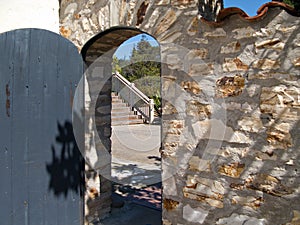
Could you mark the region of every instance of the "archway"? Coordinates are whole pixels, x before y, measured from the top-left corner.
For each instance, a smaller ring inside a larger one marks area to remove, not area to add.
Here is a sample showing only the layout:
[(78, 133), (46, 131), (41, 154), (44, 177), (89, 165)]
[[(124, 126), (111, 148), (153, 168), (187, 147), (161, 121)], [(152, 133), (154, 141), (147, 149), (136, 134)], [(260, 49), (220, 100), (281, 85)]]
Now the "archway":
[[(93, 83), (89, 85), (88, 92), (90, 96), (97, 94), (95, 100), (95, 108), (91, 108), (86, 114), (94, 114), (94, 121), (96, 128), (96, 132), (100, 140), (95, 142), (96, 153), (98, 162), (94, 162), (96, 169), (100, 174), (95, 173), (93, 166), (86, 170), (87, 186), (87, 192), (86, 197), (87, 199), (88, 213), (87, 217), (89, 221), (93, 220), (94, 215), (100, 218), (107, 216), (111, 208), (113, 190), (112, 185), (119, 182), (122, 186), (121, 189), (131, 188), (123, 196), (129, 195), (128, 192), (137, 191), (136, 187), (132, 187), (132, 183), (128, 183), (116, 176), (116, 170), (122, 171), (127, 170), (137, 171), (141, 169), (134, 163), (129, 163), (125, 165), (123, 160), (123, 165), (117, 168), (111, 165), (112, 161), (111, 155), (112, 145), (112, 141), (116, 135), (112, 129), (112, 98), (111, 94), (112, 90), (112, 66), (113, 56), (117, 48), (125, 41), (137, 35), (145, 33), (137, 29), (125, 27), (114, 27), (95, 36), (86, 43), (81, 52), (83, 58), (86, 64), (88, 73), (87, 78), (88, 83)], [(159, 186), (159, 194), (156, 189), (150, 188), (151, 190), (155, 190), (156, 194), (148, 193), (151, 199), (154, 195), (157, 200), (161, 201), (161, 190)], [(157, 164), (159, 157), (151, 155), (150, 154), (148, 160)], [(153, 182), (151, 181), (145, 183), (146, 187), (150, 186), (161, 181), (160, 177), (159, 181)], [(140, 133), (140, 129), (134, 132), (132, 129), (124, 128), (132, 134)], [(161, 205), (159, 201), (159, 206), (155, 209), (160, 211), (159, 216), (161, 222)], [(146, 132), (153, 132), (153, 130), (147, 128)], [(161, 130), (160, 125), (155, 130)], [(157, 144), (160, 147), (160, 139)], [(133, 177), (132, 182), (137, 181)], [(159, 170), (159, 177), (162, 175)], [(99, 76), (94, 74), (103, 74)], [(157, 154), (159, 149), (157, 147)], [(146, 193), (149, 188), (144, 193)]]

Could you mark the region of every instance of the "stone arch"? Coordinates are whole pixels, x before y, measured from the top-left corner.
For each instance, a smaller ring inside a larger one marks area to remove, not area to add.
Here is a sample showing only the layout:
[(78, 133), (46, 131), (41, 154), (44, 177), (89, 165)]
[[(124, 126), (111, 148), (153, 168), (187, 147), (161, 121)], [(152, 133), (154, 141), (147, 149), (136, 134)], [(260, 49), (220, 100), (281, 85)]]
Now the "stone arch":
[[(96, 140), (94, 146), (96, 150), (92, 153), (86, 152), (86, 158), (90, 165), (86, 171), (86, 190), (86, 217), (87, 221), (91, 222), (97, 217), (101, 219), (109, 213), (111, 205), (112, 184), (111, 181), (111, 141), (110, 139), (112, 134), (111, 125), (111, 112), (112, 104), (111, 93), (112, 57), (117, 48), (125, 41), (137, 35), (142, 34), (152, 35), (139, 29), (125, 26), (116, 26), (108, 29), (95, 35), (82, 47), (81, 54), (86, 66), (86, 82), (85, 86), (88, 91), (85, 91), (92, 103), (89, 108), (85, 108), (86, 121), (91, 120), (95, 125), (97, 131), (92, 131), (94, 135), (99, 137), (99, 140)], [(89, 159), (89, 153), (93, 158), (96, 155), (97, 160)], [(95, 181), (88, 181), (91, 177)], [(85, 149), (91, 147), (86, 145)]]

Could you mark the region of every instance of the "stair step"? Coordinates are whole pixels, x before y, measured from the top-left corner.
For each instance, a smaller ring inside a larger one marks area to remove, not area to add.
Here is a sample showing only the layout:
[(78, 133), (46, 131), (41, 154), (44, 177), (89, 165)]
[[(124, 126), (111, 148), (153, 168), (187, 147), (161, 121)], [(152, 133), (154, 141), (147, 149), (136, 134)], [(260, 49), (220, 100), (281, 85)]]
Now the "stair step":
[(113, 103), (112, 105), (112, 109), (117, 108), (128, 108), (128, 105), (125, 103)]
[(143, 120), (141, 119), (135, 119), (137, 120), (121, 121), (123, 120), (117, 121), (112, 121), (111, 124), (112, 126), (123, 125), (130, 125), (139, 124), (143, 124)]
[(121, 113), (125, 113), (130, 114), (131, 111), (127, 108), (115, 108), (111, 110), (111, 113), (116, 113), (120, 112)]
[(116, 99), (112, 99), (112, 104), (117, 103), (123, 103), (125, 102), (121, 99), (117, 98)]
[(116, 121), (123, 120), (130, 120), (141, 119), (141, 117), (137, 115), (122, 115), (124, 116), (120, 115), (116, 115), (118, 116), (112, 116), (112, 120)]
[(111, 112), (111, 116), (125, 116), (134, 115), (136, 114), (132, 111), (128, 111), (126, 108), (126, 110), (120, 111), (113, 111)]
[(141, 116), (135, 114), (128, 105), (128, 104), (123, 101), (116, 93), (112, 93), (111, 95), (112, 99), (111, 118), (111, 126), (124, 125), (143, 124), (144, 122)]

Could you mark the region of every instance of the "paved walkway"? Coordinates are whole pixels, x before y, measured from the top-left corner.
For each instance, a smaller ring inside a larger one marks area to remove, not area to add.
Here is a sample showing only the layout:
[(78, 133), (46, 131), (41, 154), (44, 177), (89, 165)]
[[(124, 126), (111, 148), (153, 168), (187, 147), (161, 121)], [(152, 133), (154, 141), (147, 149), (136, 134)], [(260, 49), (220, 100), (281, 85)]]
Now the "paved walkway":
[(115, 177), (118, 183), (144, 186), (157, 183), (161, 181), (161, 166), (159, 149), (160, 147), (160, 126), (156, 125), (138, 124), (140, 125), (118, 126), (112, 126), (112, 176)]
[(160, 142), (161, 127), (157, 125), (138, 124), (140, 125), (118, 126), (112, 126), (112, 175), (117, 182), (114, 186), (113, 202), (114, 202), (111, 216), (101, 221), (100, 225), (161, 225), (161, 166), (159, 149), (161, 141)]

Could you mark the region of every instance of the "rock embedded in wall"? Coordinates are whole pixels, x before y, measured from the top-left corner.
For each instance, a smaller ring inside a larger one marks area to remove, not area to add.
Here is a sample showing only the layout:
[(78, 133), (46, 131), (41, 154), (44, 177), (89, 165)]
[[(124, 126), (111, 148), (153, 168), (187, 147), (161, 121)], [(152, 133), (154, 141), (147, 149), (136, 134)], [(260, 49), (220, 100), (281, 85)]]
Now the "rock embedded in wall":
[(253, 64), (253, 68), (264, 70), (273, 70), (280, 69), (281, 65), (280, 61), (279, 60), (265, 59), (260, 59), (256, 60)]
[(209, 212), (199, 207), (195, 208), (193, 208), (189, 205), (187, 205), (183, 207), (183, 219), (185, 219), (187, 221), (195, 223), (199, 223), (202, 224), (205, 220)]
[(218, 208), (222, 208), (224, 207), (223, 198), (224, 200), (224, 195), (226, 190), (223, 183), (222, 182), (213, 180), (212, 179), (202, 178), (197, 176), (193, 176), (189, 175), (187, 178), (187, 182), (185, 188), (184, 186), (183, 191), (184, 197), (204, 203), (205, 205), (209, 205)]
[(245, 168), (245, 164), (243, 164), (236, 162), (237, 163), (233, 163), (226, 165), (222, 165), (219, 169), (219, 173), (223, 175), (235, 178), (239, 178), (242, 172), (243, 172)]
[(256, 210), (264, 204), (264, 200), (263, 197), (259, 196), (260, 197), (249, 196), (245, 197), (237, 196), (233, 196), (231, 202), (234, 205), (240, 205), (244, 207), (249, 207), (255, 210)]
[(238, 28), (231, 31), (234, 33), (235, 33), (233, 37), (234, 38), (240, 40), (240, 39), (253, 38), (253, 36), (255, 32), (255, 30), (251, 27), (250, 26), (246, 27)]
[(199, 49), (194, 49), (190, 50), (186, 56), (186, 60), (191, 61), (198, 61), (198, 59), (206, 59), (208, 56), (208, 49), (204, 48), (197, 48)]
[(243, 62), (242, 61), (241, 59), (237, 58), (225, 58), (223, 66), (223, 71), (226, 72), (243, 71), (247, 71), (249, 68), (249, 66)]
[(170, 4), (170, 0), (155, 0), (155, 4), (160, 6), (161, 5), (169, 5)]
[(189, 161), (189, 170), (194, 171), (200, 171), (198, 172), (202, 171), (211, 172), (211, 162), (208, 160), (201, 159), (200, 157), (196, 156), (192, 156)]
[(160, 35), (161, 34), (166, 31), (169, 27), (171, 27), (173, 23), (177, 20), (178, 16), (182, 13), (179, 11), (175, 11), (171, 9), (169, 9), (162, 18), (161, 21), (157, 24), (156, 29), (153, 34), (156, 36)]
[(209, 38), (217, 38), (226, 37), (227, 35), (227, 34), (223, 28), (216, 28), (215, 30), (208, 32), (204, 32), (203, 36)]
[(227, 46), (222, 46), (221, 49), (221, 54), (225, 54), (236, 53), (240, 51), (241, 50), (241, 46), (240, 42), (236, 41), (234, 42), (232, 42), (226, 45)]
[(179, 205), (180, 203), (177, 201), (170, 199), (164, 199), (163, 202), (163, 206), (167, 211), (171, 211), (176, 209)]
[(240, 75), (236, 75), (233, 77), (228, 77), (226, 76), (221, 78), (216, 81), (216, 97), (230, 97), (237, 96), (241, 94), (245, 86), (245, 79)]
[(187, 29), (187, 33), (191, 36), (193, 36), (198, 32), (199, 32), (200, 25), (200, 21), (199, 21), (198, 17), (194, 17), (191, 21)]
[(255, 217), (251, 217), (251, 216), (234, 213), (229, 217), (220, 218), (216, 223), (218, 225), (235, 224), (239, 224), (260, 225), (266, 225), (267, 223), (268, 222), (264, 219), (259, 219)]
[(258, 42), (255, 43), (255, 47), (258, 49), (272, 49), (280, 51), (284, 49), (285, 45), (285, 43), (283, 43), (279, 38), (275, 38), (273, 39), (265, 40)]
[(197, 2), (196, 0), (171, 0), (171, 4), (181, 9), (190, 8), (192, 8), (196, 6)]
[(189, 72), (188, 74), (193, 77), (194, 76), (195, 76), (212, 75), (214, 71), (214, 65), (213, 63), (209, 63), (201, 62), (203, 63), (199, 63), (191, 64), (189, 68)]
[(186, 107), (186, 115), (189, 116), (193, 117), (196, 121), (199, 121), (207, 119), (211, 117), (212, 110), (210, 105), (205, 104), (201, 104), (200, 102), (194, 100), (190, 100), (192, 101), (187, 102)]
[(292, 147), (292, 140), (290, 132), (290, 125), (287, 123), (277, 123), (272, 126), (270, 126), (266, 133), (267, 133), (267, 140), (274, 149), (287, 149), (290, 147)]
[(181, 83), (181, 87), (184, 88), (182, 89), (196, 95), (198, 95), (201, 91), (201, 89), (199, 85), (196, 81), (182, 81)]

